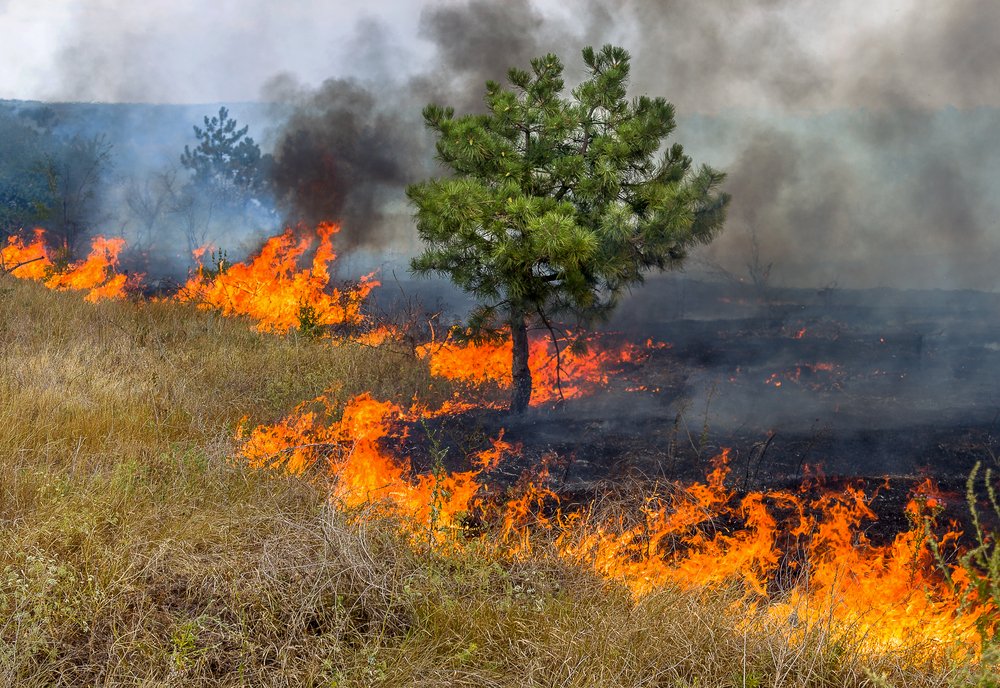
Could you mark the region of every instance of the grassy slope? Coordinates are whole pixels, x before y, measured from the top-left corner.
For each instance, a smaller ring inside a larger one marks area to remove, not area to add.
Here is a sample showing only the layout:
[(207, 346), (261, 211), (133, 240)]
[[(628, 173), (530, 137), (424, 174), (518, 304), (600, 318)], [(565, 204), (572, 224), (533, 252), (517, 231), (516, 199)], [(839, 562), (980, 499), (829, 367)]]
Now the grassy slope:
[(791, 630), (765, 625), (750, 634), (734, 630), (732, 601), (722, 594), (707, 596), (667, 591), (634, 603), (622, 589), (560, 564), (542, 548), (529, 561), (499, 562), (413, 551), (383, 519), (350, 520), (330, 508), (316, 485), (229, 465), (233, 431), (242, 416), (268, 421), (333, 384), (343, 396), (366, 390), (383, 399), (432, 395), (425, 367), (377, 348), (339, 347), (256, 334), (244, 324), (170, 304), (85, 304), (77, 297), (5, 278), (0, 279), (0, 685), (533, 686), (916, 686), (971, 685), (977, 681), (964, 668), (913, 666), (905, 657), (860, 657), (848, 638), (818, 632), (801, 643), (789, 643)]

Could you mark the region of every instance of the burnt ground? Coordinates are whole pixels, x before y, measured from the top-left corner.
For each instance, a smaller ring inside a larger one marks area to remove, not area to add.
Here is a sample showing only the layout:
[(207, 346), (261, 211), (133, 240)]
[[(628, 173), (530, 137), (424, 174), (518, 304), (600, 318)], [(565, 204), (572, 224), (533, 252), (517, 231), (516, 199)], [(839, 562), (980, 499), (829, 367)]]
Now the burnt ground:
[[(518, 418), (486, 410), (437, 421), (431, 428), (446, 445), (456, 445), (449, 468), (461, 469), (465, 447), (505, 430), (505, 439), (523, 446), (520, 458), (505, 463), (491, 479), (504, 487), (549, 456), (553, 486), (568, 501), (588, 499), (596, 493), (651, 481), (703, 479), (711, 458), (722, 446), (732, 449), (730, 485), (740, 491), (799, 487), (806, 475), (822, 473), (829, 488), (859, 482), (873, 491), (889, 478), (889, 488), (880, 488), (872, 506), (880, 517), (879, 531), (896, 532), (906, 525), (903, 507), (913, 486), (931, 476), (947, 498), (949, 516), (964, 519), (965, 482), (977, 460), (998, 472), (1000, 457), (1000, 295), (976, 292), (865, 290), (773, 290), (763, 293), (738, 286), (673, 278), (656, 281), (628, 299), (606, 327), (612, 339), (667, 342), (670, 347), (652, 350), (646, 361), (621, 367), (605, 390), (550, 408), (536, 408)], [(416, 428), (406, 448), (419, 471), (427, 461), (423, 431)]]

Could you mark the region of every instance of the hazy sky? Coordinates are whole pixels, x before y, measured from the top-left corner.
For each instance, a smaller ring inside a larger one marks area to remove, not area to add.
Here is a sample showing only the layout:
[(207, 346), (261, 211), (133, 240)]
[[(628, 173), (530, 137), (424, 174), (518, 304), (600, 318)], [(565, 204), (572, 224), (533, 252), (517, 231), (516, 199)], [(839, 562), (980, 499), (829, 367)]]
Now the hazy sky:
[(386, 236), (413, 239), (409, 217), (387, 232), (375, 231), (385, 204), (403, 207), (404, 184), (425, 175), (432, 154), (418, 117), (426, 102), (452, 103), (461, 112), (481, 106), (483, 81), (502, 78), (507, 68), (552, 50), (563, 58), (569, 83), (582, 76), (579, 48), (613, 42), (632, 52), (632, 92), (665, 96), (676, 105), (682, 124), (677, 135), (697, 160), (725, 168), (734, 199), (726, 232), (708, 249), (712, 259), (738, 273), (746, 267), (750, 233), (759, 232), (761, 250), (779, 280), (803, 284), (957, 286), (994, 289), (1000, 286), (1000, 136), (1000, 109), (1000, 87), (1000, 0), (424, 0), (145, 0), (0, 0), (0, 98), (165, 103), (228, 103), (265, 99), (283, 101), (293, 114), (274, 136), (281, 162), (301, 177), (305, 169), (325, 173), (324, 160), (336, 159), (336, 180), (314, 186), (320, 193), (300, 201), (324, 218), (339, 217), (355, 230), (357, 243), (384, 243)]
[[(900, 93), (907, 103), (933, 107), (995, 104), (1000, 95), (1000, 4), (994, 0), (669, 0), (538, 1), (531, 4), (531, 20), (547, 26), (555, 49), (582, 42), (621, 42), (636, 53), (637, 86), (663, 91), (689, 112), (736, 107), (813, 109), (886, 106)], [(292, 74), (303, 84), (314, 85), (329, 77), (378, 75), (382, 70), (422, 71), (434, 66), (435, 47), (421, 35), (421, 17), (426, 9), (466, 3), (393, 0), (145, 0), (0, 0), (0, 98), (107, 101), (207, 102), (259, 99), (262, 86), (278, 73)], [(524, 13), (525, 0), (497, 0), (497, 13)]]
[(174, 102), (209, 102), (257, 99), (263, 84), (277, 73), (291, 72), (308, 84), (352, 71), (348, 48), (356, 38), (358, 21), (378, 21), (398, 32), (410, 51), (420, 51), (413, 36), (420, 12), (419, 4), (402, 0), (373, 2), (308, 0), (145, 0), (0, 0), (0, 59), (7, 67), (0, 75), (0, 97), (14, 99)]

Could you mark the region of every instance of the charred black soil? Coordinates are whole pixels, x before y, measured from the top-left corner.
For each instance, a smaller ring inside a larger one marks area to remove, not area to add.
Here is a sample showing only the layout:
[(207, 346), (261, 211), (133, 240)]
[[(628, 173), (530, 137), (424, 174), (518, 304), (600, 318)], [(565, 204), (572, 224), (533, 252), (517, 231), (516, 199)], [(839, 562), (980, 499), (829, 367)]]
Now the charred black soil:
[[(495, 411), (478, 411), (436, 421), (427, 427), (450, 450), (444, 460), (450, 469), (463, 469), (460, 449), (503, 432), (506, 440), (522, 447), (519, 456), (502, 464), (489, 479), (502, 489), (547, 461), (552, 488), (568, 501), (587, 500), (597, 493), (661, 481), (703, 481), (712, 457), (723, 447), (731, 448), (729, 485), (738, 492), (796, 488), (820, 475), (827, 488), (860, 483), (874, 497), (871, 506), (880, 517), (876, 532), (894, 533), (906, 526), (903, 507), (915, 485), (929, 477), (938, 483), (948, 505), (947, 517), (965, 518), (965, 481), (976, 463), (1000, 468), (1000, 296), (977, 292), (866, 290), (759, 290), (733, 285), (664, 278), (631, 295), (605, 329), (620, 340), (666, 342), (668, 347), (652, 349), (644, 362), (623, 365), (596, 394), (514, 416)], [(404, 447), (419, 471), (430, 464), (425, 428), (414, 428)]]

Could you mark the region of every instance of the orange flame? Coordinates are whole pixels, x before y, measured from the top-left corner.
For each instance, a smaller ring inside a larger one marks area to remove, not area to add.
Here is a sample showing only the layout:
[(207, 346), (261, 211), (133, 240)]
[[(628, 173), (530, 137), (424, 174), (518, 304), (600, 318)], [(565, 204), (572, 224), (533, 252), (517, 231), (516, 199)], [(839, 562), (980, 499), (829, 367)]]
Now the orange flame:
[(41, 281), (50, 289), (86, 291), (85, 301), (95, 302), (105, 299), (125, 299), (127, 276), (117, 273), (118, 257), (125, 245), (124, 239), (98, 236), (92, 239), (90, 252), (87, 258), (59, 270), (52, 261), (44, 241), (45, 233), (43, 229), (35, 229), (33, 242), (26, 244), (18, 237), (9, 237), (7, 246), (2, 249), (2, 265), (16, 277)]
[(34, 239), (30, 244), (26, 244), (19, 236), (9, 236), (7, 246), (0, 248), (0, 269), (10, 272), (23, 279), (42, 280), (52, 268), (52, 263), (48, 256), (48, 252), (44, 240), (44, 229), (34, 229)]
[[(278, 425), (257, 427), (243, 444), (242, 454), (253, 465), (280, 465), (299, 474), (309, 465), (324, 464), (333, 478), (332, 496), (343, 505), (379, 504), (404, 517), (400, 523), (417, 539), (458, 547), (471, 542), (500, 556), (520, 556), (532, 551), (534, 535), (542, 530), (565, 560), (590, 567), (606, 578), (621, 581), (638, 597), (665, 587), (710, 588), (741, 582), (748, 601), (771, 617), (805, 630), (820, 624), (835, 623), (863, 634), (867, 648), (877, 651), (923, 638), (946, 652), (974, 652), (978, 623), (995, 628), (994, 608), (962, 609), (969, 581), (957, 567), (951, 574), (954, 587), (949, 586), (934, 563), (924, 528), (924, 516), (939, 507), (941, 496), (924, 486), (909, 505), (912, 527), (885, 545), (874, 545), (864, 534), (864, 524), (876, 517), (869, 507), (870, 497), (856, 487), (807, 499), (804, 492), (751, 492), (740, 497), (726, 486), (729, 451), (717, 456), (705, 482), (684, 486), (676, 484), (647, 498), (634, 525), (625, 525), (625, 513), (602, 519), (585, 510), (560, 510), (544, 465), (534, 476), (526, 476), (508, 498), (499, 502), (477, 498), (487, 490), (479, 476), (514, 448), (499, 435), (490, 447), (469, 457), (477, 470), (414, 475), (409, 462), (386, 449), (406, 434), (401, 425), (425, 416), (418, 407), (409, 410), (363, 395), (347, 403), (339, 420), (323, 426), (314, 413), (301, 409)], [(498, 524), (498, 538), (448, 537), (447, 532), (461, 532), (464, 516), (474, 509)], [(959, 534), (951, 531), (940, 542), (954, 544)]]
[[(641, 361), (647, 354), (647, 350), (628, 342), (619, 346), (605, 346), (593, 336), (584, 350), (570, 345), (564, 340), (560, 341), (558, 358), (551, 338), (544, 336), (532, 337), (529, 343), (529, 366), (533, 380), (532, 405), (540, 405), (563, 399), (578, 398), (606, 385), (610, 374), (622, 364)], [(489, 383), (507, 390), (511, 385), (512, 344), (509, 339), (498, 342), (460, 342), (450, 337), (443, 342), (423, 345), (417, 348), (418, 355), (428, 360), (432, 375), (477, 386)]]
[[(923, 517), (937, 495), (910, 504), (912, 527), (885, 546), (874, 546), (865, 535), (861, 524), (874, 518), (867, 495), (857, 488), (825, 493), (811, 500), (790, 492), (750, 493), (738, 501), (723, 486), (727, 456), (724, 452), (706, 484), (696, 484), (655, 499), (644, 509), (645, 522), (625, 530), (612, 523), (575, 522), (573, 529), (560, 534), (562, 553), (574, 561), (587, 562), (604, 576), (624, 581), (638, 596), (665, 586), (708, 587), (739, 579), (772, 616), (807, 627), (833, 621), (866, 637), (869, 649), (884, 649), (924, 638), (961, 653), (976, 646), (978, 621), (988, 621), (997, 610), (982, 607), (961, 615), (967, 581), (958, 568), (951, 572), (959, 587), (951, 588), (935, 564), (928, 542)], [(774, 592), (784, 569), (798, 569), (797, 579), (776, 596)], [(712, 519), (739, 519), (743, 526), (722, 530), (710, 526)], [(958, 532), (946, 532), (942, 542), (955, 542)]]
[[(560, 505), (545, 463), (503, 497), (488, 498), (483, 475), (519, 450), (500, 435), (468, 457), (471, 470), (448, 472), (439, 449), (431, 472), (415, 473), (409, 457), (395, 451), (416, 421), (467, 410), (473, 404), (458, 397), (433, 410), (414, 403), (408, 408), (363, 394), (339, 406), (323, 395), (302, 404), (280, 423), (239, 431), (240, 457), (250, 465), (329, 480), (331, 499), (346, 508), (374, 508), (394, 514), (415, 543), (462, 548), (508, 557), (524, 556), (540, 541), (551, 543), (559, 557), (623, 584), (637, 597), (668, 587), (711, 589), (739, 582), (746, 600), (769, 617), (803, 633), (822, 624), (834, 624), (863, 638), (864, 648), (874, 651), (924, 640), (929, 652), (975, 654), (978, 640), (997, 631), (997, 610), (988, 603), (969, 604), (973, 581), (956, 565), (944, 576), (927, 532), (945, 499), (929, 481), (918, 488), (906, 508), (911, 526), (885, 545), (871, 542), (864, 526), (874, 518), (869, 495), (855, 486), (838, 492), (780, 491), (739, 493), (727, 487), (729, 452), (717, 456), (704, 482), (662, 486), (634, 510), (602, 515), (589, 509)], [(369, 279), (353, 291), (328, 293), (334, 224), (318, 228), (319, 244), (309, 268), (299, 268), (299, 261), (314, 241), (308, 238), (296, 240), (291, 231), (269, 240), (257, 257), (213, 274), (203, 269), (187, 283), (183, 297), (224, 313), (254, 317), (262, 331), (284, 331), (302, 324), (304, 308), (316, 324), (359, 324), (361, 303), (375, 283)], [(62, 272), (55, 272), (39, 230), (32, 243), (10, 238), (0, 257), (17, 277), (42, 280), (50, 288), (86, 290), (88, 301), (123, 296), (126, 278), (116, 271), (122, 240), (95, 238), (90, 257)], [(579, 396), (606, 383), (616, 367), (641, 359), (652, 346), (565, 348), (557, 375), (550, 341), (540, 338), (531, 341), (530, 362), (537, 390), (534, 403)], [(450, 340), (420, 349), (434, 374), (473, 384), (509, 385), (510, 343), (463, 344)], [(470, 512), (495, 525), (496, 537), (472, 535), (464, 526)], [(939, 547), (956, 548), (959, 534), (953, 527), (937, 540)], [(826, 363), (800, 367), (784, 379), (797, 381), (805, 369), (828, 372)], [(391, 330), (368, 335), (374, 345), (391, 336)], [(781, 385), (777, 373), (767, 383)]]
[(125, 246), (125, 241), (119, 238), (109, 239), (98, 236), (93, 239), (91, 252), (85, 260), (70, 267), (67, 271), (56, 273), (45, 281), (47, 286), (56, 289), (89, 290), (84, 300), (95, 302), (105, 299), (120, 299), (125, 297), (126, 276), (117, 272), (118, 256)]
[[(196, 302), (201, 308), (220, 310), (223, 314), (248, 316), (257, 321), (259, 331), (286, 332), (308, 322), (314, 326), (357, 325), (362, 322), (361, 303), (378, 283), (371, 274), (362, 278), (358, 286), (351, 290), (328, 289), (330, 280), (329, 265), (336, 257), (332, 244), (332, 236), (340, 230), (339, 224), (323, 223), (317, 228), (318, 244), (309, 268), (299, 268), (299, 261), (315, 242), (310, 236), (297, 239), (290, 228), (283, 233), (268, 240), (257, 256), (247, 262), (233, 264), (213, 273), (200, 265), (196, 275), (190, 278), (179, 294), (179, 299)], [(196, 259), (204, 255), (205, 246), (196, 251)]]
[(497, 437), (488, 448), (475, 453), (472, 458), (473, 463), (478, 466), (483, 471), (487, 472), (496, 468), (500, 463), (506, 454), (519, 452), (520, 447), (516, 447), (503, 439), (505, 433), (502, 428)]
[[(413, 475), (409, 459), (392, 455), (384, 450), (383, 443), (390, 438), (401, 439), (398, 421), (417, 418), (419, 411), (405, 412), (396, 404), (378, 401), (365, 394), (348, 401), (339, 419), (331, 422), (335, 410), (323, 396), (301, 406), (285, 420), (275, 425), (256, 427), (244, 440), (241, 453), (251, 466), (283, 469), (300, 475), (313, 466), (321, 464), (334, 479), (331, 497), (348, 508), (370, 505), (380, 506), (405, 517), (415, 526), (414, 535), (430, 535), (434, 540), (442, 538), (438, 528), (451, 527), (460, 515), (467, 513), (480, 486), (475, 480), (480, 470), (448, 473), (441, 470), (428, 474)], [(500, 436), (484, 454), (484, 463), (492, 456), (498, 457), (511, 447)], [(323, 405), (322, 414), (306, 409), (313, 404)]]

